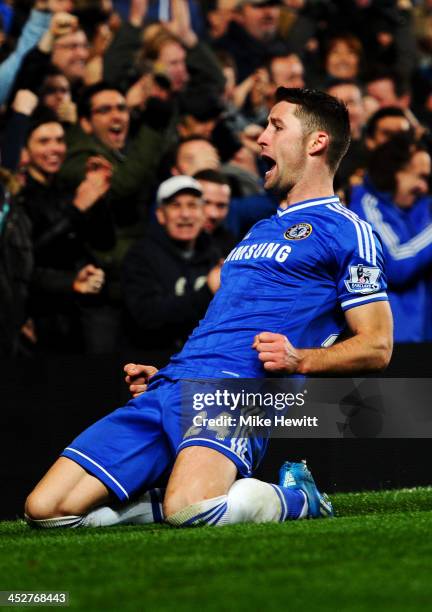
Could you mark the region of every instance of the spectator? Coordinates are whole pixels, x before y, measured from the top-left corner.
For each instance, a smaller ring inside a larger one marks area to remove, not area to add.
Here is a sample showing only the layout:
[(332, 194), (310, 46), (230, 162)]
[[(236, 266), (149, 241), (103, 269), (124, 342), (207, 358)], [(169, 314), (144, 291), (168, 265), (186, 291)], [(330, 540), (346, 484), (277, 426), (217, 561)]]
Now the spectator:
[[(309, 1), (304, 3), (304, 7), (289, 33), (289, 38), (293, 50), (300, 52), (313, 49), (312, 55), (315, 55), (319, 41), (322, 47), (326, 40), (339, 36), (341, 32), (355, 36), (362, 44), (367, 65), (377, 64), (392, 67), (397, 75), (400, 82), (408, 82), (415, 66), (416, 58), (415, 40), (410, 13), (410, 3), (393, 0), (378, 1), (362, 0), (328, 0), (324, 1)], [(347, 74), (339, 76), (347, 79)]]
[(263, 67), (271, 56), (286, 54), (291, 50), (286, 40), (279, 36), (278, 29), (281, 2), (277, 0), (238, 0), (235, 17), (230, 23), (226, 34), (214, 43), (215, 48), (227, 51), (235, 60), (239, 83), (251, 75), (259, 68)]
[(41, 39), (37, 47), (26, 56), (16, 80), (16, 89), (30, 89), (36, 93), (40, 89), (41, 76), (45, 76), (51, 65), (56, 66), (68, 80), (72, 89), (73, 95), (76, 99), (84, 78), (86, 63), (89, 57), (89, 45), (85, 32), (81, 29), (77, 18), (70, 14), (61, 12), (55, 14), (51, 21), (50, 28)]
[(217, 124), (221, 117), (223, 107), (222, 103), (217, 96), (213, 95), (204, 88), (200, 95), (190, 96), (183, 96), (180, 102), (180, 117), (177, 129), (179, 136), (183, 139), (192, 136), (202, 136), (210, 140)]
[(230, 123), (223, 114), (224, 106), (220, 97), (209, 91), (204, 86), (200, 92), (196, 90), (188, 95), (184, 94), (180, 96), (179, 105), (180, 116), (176, 126), (178, 136), (183, 140), (190, 137), (197, 136), (208, 138), (211, 143), (217, 148), (220, 159), (224, 162), (230, 160), (242, 146), (239, 137), (235, 134), (234, 129)]
[(208, 34), (211, 39), (217, 39), (222, 37), (226, 32), (233, 15), (233, 8), (236, 4), (236, 0), (211, 0), (207, 2), (207, 7), (206, 16), (208, 24)]
[(272, 84), (275, 90), (280, 86), (291, 88), (302, 88), (305, 86), (304, 73), (304, 67), (300, 58), (297, 54), (292, 53), (285, 55), (280, 55), (274, 56), (270, 59), (269, 66), (270, 75)]
[(207, 233), (211, 235), (223, 256), (227, 256), (232, 249), (237, 244), (237, 240), (233, 233), (224, 226), (229, 210), (231, 195), (231, 189), (229, 181), (223, 174), (215, 170), (203, 170), (195, 174), (194, 178), (198, 181), (203, 191), (204, 211), (205, 218), (204, 229)]
[(51, 60), (52, 64), (62, 71), (71, 84), (79, 83), (84, 79), (86, 63), (89, 57), (89, 44), (85, 32), (79, 28), (78, 25), (72, 27), (72, 31), (66, 34), (57, 36), (52, 45)]
[(403, 87), (397, 80), (395, 75), (389, 71), (379, 71), (375, 74), (371, 74), (366, 80), (366, 89), (368, 94), (376, 100), (380, 108), (391, 106), (403, 108), (409, 108), (410, 97), (406, 87)]
[[(356, 138), (361, 123), (362, 109), (358, 99), (359, 89), (355, 84), (348, 88), (346, 84), (342, 86), (336, 84), (327, 91), (335, 96), (338, 92), (347, 105), (353, 132), (353, 138), (347, 154), (343, 160), (335, 178), (335, 186), (344, 191), (344, 197), (348, 202), (350, 197), (350, 186), (358, 184), (362, 182), (370, 152), (380, 145), (386, 142), (395, 135), (403, 132), (412, 135), (413, 131), (403, 109), (395, 107), (385, 107), (375, 112), (370, 118), (366, 125), (361, 139)], [(363, 98), (363, 112), (365, 107)]]
[(359, 78), (362, 56), (362, 45), (358, 38), (349, 34), (345, 35), (341, 34), (332, 38), (327, 45), (324, 63), (327, 79), (344, 79), (355, 80)]
[(274, 92), (271, 82), (270, 75), (266, 66), (258, 69), (244, 80), (235, 88), (234, 99), (235, 104), (245, 117), (249, 123), (262, 124), (266, 123)]
[(340, 79), (332, 82), (327, 89), (328, 93), (336, 97), (344, 102), (347, 108), (349, 114), (351, 134), (352, 138), (356, 140), (360, 140), (365, 126), (365, 112), (362, 92), (359, 86), (353, 80), (345, 79)]
[(141, 64), (143, 59), (148, 60), (152, 66), (155, 74), (164, 74), (170, 81), (172, 90), (175, 94), (182, 91), (200, 89), (205, 82), (207, 90), (222, 94), (224, 87), (224, 78), (218, 62), (209, 47), (199, 40), (192, 28), (188, 2), (184, 0), (178, 0), (172, 13), (172, 19), (161, 24), (152, 24), (145, 29), (143, 42), (142, 25), (147, 13), (147, 2), (131, 2), (129, 20), (121, 26), (104, 56), (104, 79), (113, 84), (123, 83), (132, 66), (136, 65), (136, 58), (138, 54)]
[(368, 121), (366, 129), (366, 137), (365, 142), (368, 149), (371, 150), (383, 144), (397, 134), (403, 132), (412, 133), (412, 129), (409, 121), (404, 111), (398, 107), (387, 106), (377, 111)]
[(123, 288), (129, 320), (129, 340), (137, 346), (144, 348), (178, 350), (205, 312), (212, 297), (219, 285), (220, 267), (218, 263), (221, 256), (208, 234), (202, 232), (204, 224), (204, 215), (201, 186), (198, 182), (187, 176), (175, 176), (162, 183), (157, 194), (157, 225), (149, 229), (147, 235), (132, 247), (125, 259), (123, 271)]
[(421, 137), (425, 130), (418, 119), (411, 110), (411, 91), (409, 86), (405, 82), (400, 82), (395, 74), (388, 72), (382, 72), (370, 77), (367, 82), (367, 92), (377, 103), (379, 109), (390, 107), (397, 107), (402, 109), (412, 128), (416, 131), (417, 137)]
[(338, 98), (344, 102), (348, 110), (350, 120), (351, 138), (350, 146), (338, 169), (335, 178), (335, 189), (344, 188), (350, 183), (350, 179), (357, 179), (363, 175), (363, 171), (366, 161), (366, 152), (363, 138), (364, 134), (365, 120), (365, 108), (362, 93), (360, 88), (354, 81), (346, 80), (342, 80), (333, 82), (327, 89), (328, 93)]
[(72, 100), (70, 83), (64, 74), (56, 67), (52, 66), (47, 71), (39, 92), (40, 104), (53, 110), (57, 115), (59, 121), (66, 123), (75, 124), (77, 120), (77, 112), (76, 105)]
[(79, 127), (68, 134), (69, 151), (61, 172), (62, 178), (70, 188), (75, 188), (84, 178), (88, 158), (95, 155), (104, 157), (113, 166), (113, 175), (108, 196), (110, 201), (118, 234), (117, 251), (109, 256), (116, 264), (120, 263), (121, 257), (133, 239), (142, 232), (142, 224), (147, 213), (146, 208), (163, 148), (162, 134), (148, 127), (142, 119), (140, 128), (132, 141), (128, 143), (129, 121), (129, 112), (124, 95), (115, 87), (102, 82), (89, 87), (83, 91), (78, 107)]
[[(353, 188), (350, 208), (360, 216), (370, 222), (381, 237), (384, 249), (389, 298), (394, 318), (394, 336), (396, 342), (421, 342), (431, 340), (432, 322), (431, 309), (432, 287), (431, 283), (432, 261), (432, 211), (429, 193), (429, 182), (431, 171), (431, 159), (428, 152), (404, 133), (375, 148), (371, 155), (364, 184)], [(371, 266), (369, 282), (374, 282), (375, 269)]]
[(189, 80), (189, 75), (186, 62), (187, 53), (182, 41), (172, 34), (162, 26), (155, 26), (148, 29), (145, 35), (144, 57), (157, 67), (157, 71), (163, 74), (169, 79), (172, 91), (176, 93), (184, 90)]
[[(269, 111), (273, 103), (273, 95), (278, 86), (282, 85), (288, 87), (304, 87), (304, 81), (303, 76), (304, 72), (302, 63), (298, 55), (288, 52), (287, 47), (283, 47), (276, 55), (272, 54), (266, 55), (261, 65), (245, 78), (237, 86), (235, 82), (237, 78), (237, 72), (234, 59), (232, 55), (223, 50), (218, 52), (218, 56), (223, 63), (225, 76), (231, 81), (231, 88), (225, 91), (225, 100), (230, 104), (228, 108), (232, 115), (233, 107), (237, 109), (236, 121), (231, 115), (230, 120), (234, 126), (238, 125), (242, 132), (245, 127), (244, 122), (265, 125)], [(276, 7), (270, 6), (271, 11)]]
[(432, 4), (431, 0), (425, 0), (424, 2), (418, 3), (414, 10), (414, 29), (417, 40), (419, 53), (420, 57), (418, 58), (421, 71), (427, 73), (430, 77), (431, 65), (432, 41)]
[[(171, 155), (172, 161), (171, 174), (186, 174), (193, 177), (197, 172), (208, 169), (219, 170), (222, 168), (221, 161), (217, 149), (208, 140), (203, 137), (197, 136), (190, 136), (180, 142), (174, 151)], [(261, 180), (256, 167), (255, 157), (250, 152), (251, 160), (237, 159), (242, 153), (249, 154), (243, 146), (237, 155), (228, 164), (224, 164), (223, 169), (230, 181), (233, 191), (239, 196), (255, 194), (263, 191), (261, 184)]]
[(187, 175), (192, 176), (201, 170), (210, 169), (219, 170), (221, 163), (217, 150), (204, 136), (190, 136), (179, 142), (173, 154), (173, 163), (171, 170), (171, 175)]
[[(27, 169), (24, 187), (17, 196), (18, 203), (23, 207), (32, 223), (32, 238), (34, 246), (35, 270), (33, 277), (33, 290), (30, 309), (35, 321), (39, 349), (83, 350), (84, 344), (91, 345), (91, 337), (84, 338), (82, 318), (88, 315), (93, 320), (97, 318), (97, 308), (100, 304), (89, 296), (99, 294), (104, 283), (104, 272), (96, 266), (87, 244), (100, 250), (111, 248), (114, 238), (110, 217), (104, 203), (99, 201), (109, 188), (110, 168), (101, 163), (97, 169), (90, 169), (75, 192), (65, 189), (59, 180), (58, 175), (66, 153), (63, 128), (53, 113), (42, 109), (33, 114), (24, 151)], [(96, 327), (88, 330), (90, 334), (97, 331)]]

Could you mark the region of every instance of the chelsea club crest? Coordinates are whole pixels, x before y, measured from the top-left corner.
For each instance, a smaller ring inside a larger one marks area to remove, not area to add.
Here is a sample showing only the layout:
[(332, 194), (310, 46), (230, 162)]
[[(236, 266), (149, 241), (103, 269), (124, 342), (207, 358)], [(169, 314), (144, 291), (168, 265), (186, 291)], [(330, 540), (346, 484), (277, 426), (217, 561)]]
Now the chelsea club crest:
[(308, 223), (298, 223), (285, 230), (284, 237), (289, 240), (302, 240), (310, 236), (312, 232), (312, 226)]

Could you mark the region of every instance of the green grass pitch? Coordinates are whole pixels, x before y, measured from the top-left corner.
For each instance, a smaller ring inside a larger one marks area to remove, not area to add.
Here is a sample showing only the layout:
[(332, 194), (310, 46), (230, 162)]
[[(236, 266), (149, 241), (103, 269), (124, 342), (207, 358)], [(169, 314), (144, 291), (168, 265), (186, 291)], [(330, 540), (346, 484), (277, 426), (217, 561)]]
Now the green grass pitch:
[(386, 610), (406, 612), (432, 609), (432, 488), (371, 493), (339, 494), (332, 496), (338, 519), (291, 522), (282, 524), (242, 525), (217, 528), (174, 529), (164, 526), (124, 527), (41, 532), (28, 529), (22, 522), (0, 522), (0, 590), (67, 590), (70, 594), (70, 609), (90, 612), (94, 610), (137, 611), (249, 611), (367, 611)]

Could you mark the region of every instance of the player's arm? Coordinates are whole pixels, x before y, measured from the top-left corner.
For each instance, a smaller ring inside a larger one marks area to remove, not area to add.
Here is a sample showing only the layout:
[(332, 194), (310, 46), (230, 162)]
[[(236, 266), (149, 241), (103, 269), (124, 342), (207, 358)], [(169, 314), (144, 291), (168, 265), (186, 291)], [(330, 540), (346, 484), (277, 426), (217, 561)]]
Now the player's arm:
[(390, 307), (387, 301), (377, 301), (353, 308), (345, 312), (346, 321), (352, 333), (352, 337), (328, 348), (304, 349), (294, 347), (286, 336), (269, 332), (262, 332), (256, 336), (253, 345), (266, 371), (275, 372), (306, 374), (333, 373), (348, 373), (357, 371), (380, 370), (387, 366), (391, 358), (393, 343), (393, 325)]
[(135, 397), (146, 391), (148, 385), (151, 377), (155, 375), (158, 371), (154, 366), (130, 363), (124, 366), (124, 370), (126, 374), (125, 380), (129, 387), (131, 394)]

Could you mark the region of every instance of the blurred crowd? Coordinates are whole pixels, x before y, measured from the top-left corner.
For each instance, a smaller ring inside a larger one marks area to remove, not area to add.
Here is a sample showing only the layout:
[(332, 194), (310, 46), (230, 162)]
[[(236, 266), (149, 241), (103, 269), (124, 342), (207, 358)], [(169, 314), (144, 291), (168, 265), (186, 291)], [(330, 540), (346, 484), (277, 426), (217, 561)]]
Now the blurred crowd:
[(432, 213), (430, 191), (432, 136), (432, 0), (35, 0), (2, 0), (0, 7), (0, 190), (0, 356), (70, 353), (99, 354), (129, 348), (177, 351), (205, 312), (219, 285), (222, 260), (254, 223), (275, 213), (280, 195), (263, 191), (265, 167), (257, 142), (279, 86), (319, 88), (345, 101), (350, 115), (353, 142), (336, 176), (335, 188), (345, 205), (374, 226), (384, 246), (396, 342), (432, 341)]

